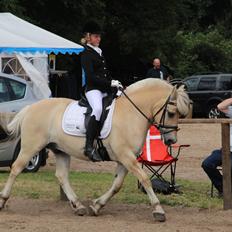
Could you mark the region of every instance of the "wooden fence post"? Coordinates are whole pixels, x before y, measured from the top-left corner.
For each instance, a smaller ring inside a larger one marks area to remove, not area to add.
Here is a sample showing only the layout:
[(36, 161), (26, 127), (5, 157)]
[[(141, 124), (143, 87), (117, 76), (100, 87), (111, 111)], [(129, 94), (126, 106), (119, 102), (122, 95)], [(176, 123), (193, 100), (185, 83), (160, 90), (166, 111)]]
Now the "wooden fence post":
[(232, 204), (231, 185), (231, 160), (230, 155), (231, 157), (230, 148), (230, 124), (228, 123), (221, 123), (221, 129), (222, 149), (222, 163), (223, 183), (223, 206), (224, 210), (230, 209), (232, 208)]

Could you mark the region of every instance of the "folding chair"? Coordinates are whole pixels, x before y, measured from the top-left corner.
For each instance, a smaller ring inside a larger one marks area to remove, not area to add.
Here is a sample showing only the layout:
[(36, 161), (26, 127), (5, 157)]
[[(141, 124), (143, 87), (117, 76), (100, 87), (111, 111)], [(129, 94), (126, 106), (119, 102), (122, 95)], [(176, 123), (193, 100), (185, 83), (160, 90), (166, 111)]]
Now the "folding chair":
[[(191, 145), (179, 145), (175, 144), (170, 146), (165, 145), (161, 137), (160, 131), (154, 126), (151, 126), (148, 132), (145, 145), (144, 146), (141, 155), (136, 159), (141, 163), (143, 168), (146, 167), (151, 173), (150, 179), (152, 183), (153, 189), (157, 192), (162, 192), (166, 194), (179, 191), (175, 181), (176, 165), (181, 149), (185, 147), (189, 147)], [(167, 180), (163, 175), (168, 168), (170, 168), (170, 180)], [(141, 184), (139, 182), (137, 187), (141, 188)]]
[[(210, 196), (213, 197), (214, 197), (214, 189), (216, 189), (214, 186), (212, 180), (211, 183), (211, 187)], [(218, 166), (217, 168), (221, 173), (222, 175), (222, 166)]]

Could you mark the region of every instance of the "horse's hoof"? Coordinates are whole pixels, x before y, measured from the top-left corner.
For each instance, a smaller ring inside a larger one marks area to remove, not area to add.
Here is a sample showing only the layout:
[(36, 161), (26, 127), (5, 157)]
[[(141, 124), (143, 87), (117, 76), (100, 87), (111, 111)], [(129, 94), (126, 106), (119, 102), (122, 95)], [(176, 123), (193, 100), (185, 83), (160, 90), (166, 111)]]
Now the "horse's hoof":
[(88, 211), (87, 213), (87, 208), (85, 207), (81, 207), (77, 209), (76, 208), (75, 213), (76, 215), (81, 216), (87, 215)]
[(0, 198), (0, 210), (2, 210), (5, 206), (6, 200), (2, 198)]
[(92, 216), (98, 216), (98, 212), (94, 206), (92, 205), (90, 205), (89, 208), (89, 215)]
[(153, 216), (157, 222), (158, 221), (161, 222), (165, 222), (166, 221), (166, 217), (165, 214), (156, 212), (153, 212)]

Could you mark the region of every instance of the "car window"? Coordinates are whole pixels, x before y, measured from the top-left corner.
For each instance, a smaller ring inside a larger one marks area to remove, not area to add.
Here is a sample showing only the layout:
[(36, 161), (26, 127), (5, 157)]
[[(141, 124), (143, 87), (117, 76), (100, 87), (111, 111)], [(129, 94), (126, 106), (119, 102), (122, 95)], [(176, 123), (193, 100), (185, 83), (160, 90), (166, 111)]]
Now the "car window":
[(231, 90), (232, 88), (232, 76), (222, 76), (220, 79), (219, 86), (219, 90)]
[(10, 96), (9, 91), (7, 87), (6, 82), (5, 83), (4, 79), (0, 78), (0, 102), (3, 102), (10, 101)]
[(12, 98), (15, 98), (11, 100), (15, 100), (23, 98), (25, 94), (26, 89), (26, 85), (17, 81), (12, 80), (8, 80), (13, 92), (14, 97)]
[(215, 90), (216, 88), (216, 78), (214, 77), (204, 77), (206, 78), (201, 78), (198, 86), (198, 90)]
[(190, 78), (192, 79), (188, 79), (184, 81), (184, 82), (186, 86), (188, 91), (193, 91), (197, 89), (197, 87), (199, 79), (197, 78)]

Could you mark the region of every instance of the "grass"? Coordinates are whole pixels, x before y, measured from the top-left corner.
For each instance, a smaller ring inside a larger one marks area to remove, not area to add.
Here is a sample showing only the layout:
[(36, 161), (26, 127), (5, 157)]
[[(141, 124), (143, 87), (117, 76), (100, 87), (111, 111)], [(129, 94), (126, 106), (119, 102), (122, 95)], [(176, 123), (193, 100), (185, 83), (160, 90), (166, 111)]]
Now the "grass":
[[(174, 206), (191, 207), (204, 208), (208, 209), (215, 208), (222, 208), (222, 199), (212, 198), (209, 196), (210, 186), (210, 182), (192, 181), (180, 179), (177, 179), (177, 182), (181, 187), (182, 194), (173, 194), (169, 195), (157, 194), (162, 204)], [(17, 179), (13, 189), (12, 195), (25, 198), (40, 199), (44, 198), (49, 199), (59, 199), (59, 187), (58, 182), (54, 175), (54, 172), (42, 170), (37, 173), (22, 173)], [(109, 173), (98, 173), (76, 172), (70, 172), (70, 181), (77, 195), (83, 200), (89, 200), (101, 196), (104, 192), (108, 190), (111, 185), (114, 175)], [(148, 196), (137, 189), (137, 179), (131, 175), (128, 175), (125, 180), (123, 187), (119, 193), (111, 200), (114, 202), (127, 203), (132, 204), (145, 203), (149, 203)], [(2, 189), (9, 174), (8, 172), (0, 172), (0, 188)]]

